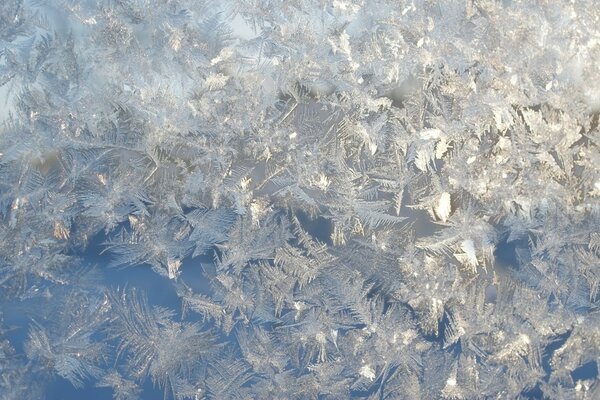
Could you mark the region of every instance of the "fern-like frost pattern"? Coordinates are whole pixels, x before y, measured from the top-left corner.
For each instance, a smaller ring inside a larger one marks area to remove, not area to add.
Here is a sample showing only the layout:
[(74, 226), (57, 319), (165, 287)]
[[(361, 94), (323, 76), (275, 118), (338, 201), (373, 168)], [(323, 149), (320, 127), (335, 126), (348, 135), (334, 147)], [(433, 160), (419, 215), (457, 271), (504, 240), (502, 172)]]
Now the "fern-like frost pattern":
[(2, 0), (0, 12), (0, 399), (155, 399), (600, 399), (600, 79), (600, 10), (596, 0), (535, 2), (518, 0), (305, 0), (276, 2), (265, 0)]

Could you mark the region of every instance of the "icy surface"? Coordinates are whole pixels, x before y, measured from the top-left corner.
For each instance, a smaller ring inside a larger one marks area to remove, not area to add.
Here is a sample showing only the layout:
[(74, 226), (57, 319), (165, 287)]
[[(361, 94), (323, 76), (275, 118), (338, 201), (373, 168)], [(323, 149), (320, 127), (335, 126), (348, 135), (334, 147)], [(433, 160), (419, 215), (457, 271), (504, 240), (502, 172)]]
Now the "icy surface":
[(598, 375), (600, 356), (600, 8), (597, 1), (437, 0), (291, 0), (1, 0), (0, 5), (0, 399), (368, 399), (600, 398)]

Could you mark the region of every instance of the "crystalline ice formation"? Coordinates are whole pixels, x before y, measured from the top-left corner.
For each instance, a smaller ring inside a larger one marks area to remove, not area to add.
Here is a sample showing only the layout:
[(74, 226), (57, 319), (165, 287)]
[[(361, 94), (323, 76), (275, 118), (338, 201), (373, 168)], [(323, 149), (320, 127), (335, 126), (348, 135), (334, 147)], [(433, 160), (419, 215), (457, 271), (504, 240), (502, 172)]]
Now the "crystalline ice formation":
[(600, 9), (595, 0), (540, 2), (509, 0), (309, 0), (276, 2), (265, 0), (3, 0), (0, 9), (0, 399), (182, 399), (511, 398), (600, 399), (598, 364), (600, 360), (600, 79)]

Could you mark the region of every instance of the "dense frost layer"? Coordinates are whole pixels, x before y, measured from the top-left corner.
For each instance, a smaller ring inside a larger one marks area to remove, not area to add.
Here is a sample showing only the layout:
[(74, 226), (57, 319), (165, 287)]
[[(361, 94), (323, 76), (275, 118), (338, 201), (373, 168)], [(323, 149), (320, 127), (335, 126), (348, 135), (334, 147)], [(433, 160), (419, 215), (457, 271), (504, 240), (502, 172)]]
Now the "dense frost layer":
[(436, 399), (523, 398), (598, 399), (600, 350), (600, 9), (596, 1), (426, 0), (225, 0), (1, 0), (0, 13), (0, 399), (148, 399), (165, 396), (174, 399)]

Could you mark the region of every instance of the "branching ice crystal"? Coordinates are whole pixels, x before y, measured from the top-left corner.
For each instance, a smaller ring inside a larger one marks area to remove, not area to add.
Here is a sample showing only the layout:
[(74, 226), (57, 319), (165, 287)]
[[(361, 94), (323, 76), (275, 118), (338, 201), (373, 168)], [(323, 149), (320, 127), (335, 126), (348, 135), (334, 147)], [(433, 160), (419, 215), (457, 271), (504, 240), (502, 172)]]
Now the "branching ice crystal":
[(0, 11), (0, 399), (72, 399), (92, 394), (122, 400), (149, 399), (156, 395), (171, 399), (472, 399), (505, 398), (600, 399), (600, 148), (600, 9), (596, 1), (448, 0), (223, 0), (3, 0)]

